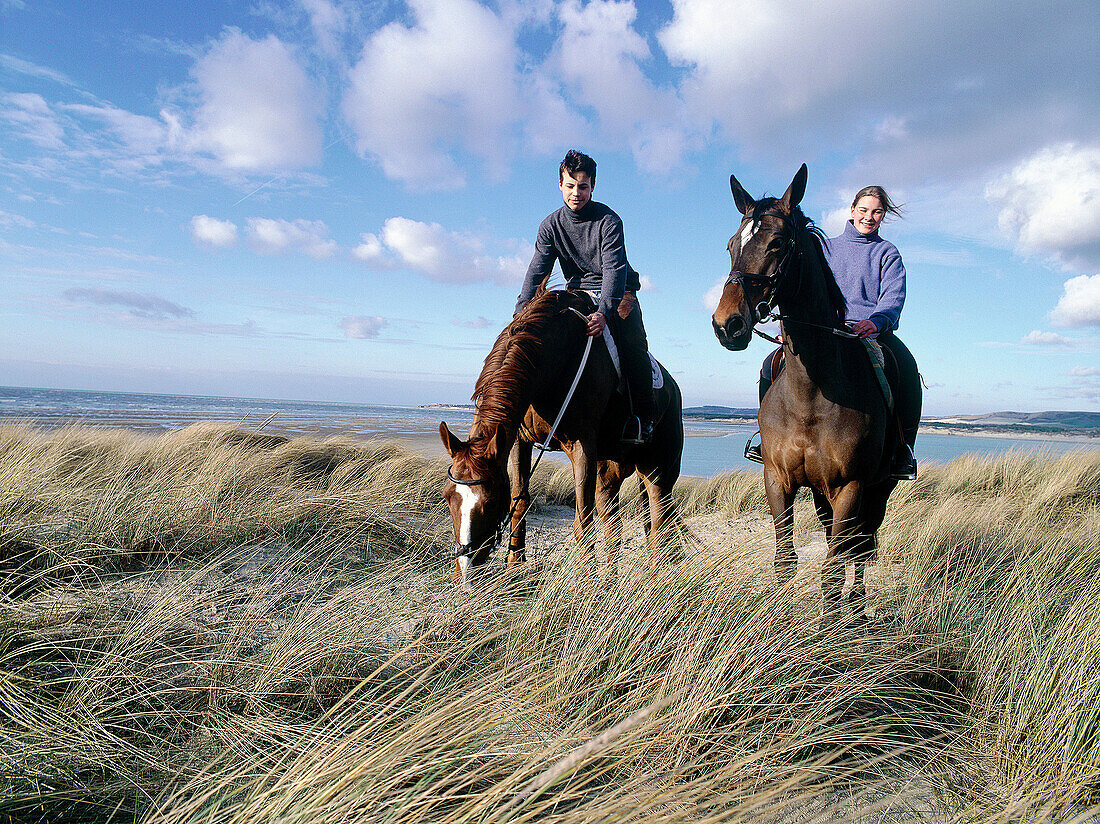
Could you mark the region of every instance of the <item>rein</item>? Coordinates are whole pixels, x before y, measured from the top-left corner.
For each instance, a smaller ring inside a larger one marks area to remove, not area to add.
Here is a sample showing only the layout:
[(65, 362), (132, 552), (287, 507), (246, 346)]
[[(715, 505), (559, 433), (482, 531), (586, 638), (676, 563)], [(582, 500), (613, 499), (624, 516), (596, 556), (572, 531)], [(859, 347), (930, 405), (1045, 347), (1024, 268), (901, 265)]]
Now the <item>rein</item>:
[[(562, 406), (552, 425), (544, 442), (539, 444), (539, 453), (524, 481), (520, 494), (513, 498), (512, 508), (502, 522), (502, 526), (499, 532), (503, 532), (503, 525), (509, 522), (514, 514), (519, 502), (528, 491), (529, 482), (553, 438), (573, 396), (581, 378), (594, 341), (594, 337), (588, 336), (578, 369), (570, 387), (563, 401)], [(508, 541), (509, 545), (519, 526), (523, 524), (527, 516), (528, 508), (517, 525), (509, 529)], [(567, 309), (573, 312), (583, 321), (587, 322), (587, 317), (573, 306)]]
[[(520, 494), (513, 498), (512, 507), (497, 527), (494, 546), (499, 543), (504, 531), (504, 525), (510, 521), (520, 501), (528, 491), (529, 481), (551, 442), (574, 394), (579, 383), (591, 351), (594, 338), (589, 335), (575, 376), (558, 413), (543, 443), (538, 445), (540, 452), (524, 480)], [(449, 467), (446, 474), (449, 480), (456, 484), (471, 486), (486, 484), (491, 478), (486, 477), (470, 479), (455, 479)], [(461, 557), (472, 554), (472, 550), (456, 541), (455, 546), (456, 556)], [(515, 527), (509, 529), (508, 540), (509, 545), (519, 526), (523, 524), (527, 515), (528, 509)], [(587, 322), (587, 316), (573, 307), (567, 307), (568, 311), (572, 311), (583, 321)]]

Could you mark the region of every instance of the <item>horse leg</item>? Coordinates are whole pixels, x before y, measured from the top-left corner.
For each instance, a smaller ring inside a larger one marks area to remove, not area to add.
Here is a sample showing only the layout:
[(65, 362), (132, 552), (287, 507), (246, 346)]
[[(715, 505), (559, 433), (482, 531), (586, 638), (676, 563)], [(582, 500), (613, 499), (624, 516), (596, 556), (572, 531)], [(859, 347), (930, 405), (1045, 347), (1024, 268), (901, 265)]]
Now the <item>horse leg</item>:
[(875, 559), (877, 552), (877, 530), (883, 521), (888, 498), (897, 483), (893, 479), (869, 488), (864, 493), (861, 511), (862, 526), (852, 549), (852, 556), (855, 560), (856, 573), (849, 602), (858, 620), (865, 616), (867, 604), (867, 594), (866, 578), (868, 573), (867, 566)]
[(510, 463), (511, 493), (514, 508), (510, 524), (511, 528), (506, 567), (510, 568), (525, 561), (526, 514), (530, 504), (530, 491), (526, 482), (531, 470), (532, 446), (518, 438), (509, 457)]
[(594, 439), (576, 444), (570, 456), (573, 464), (575, 487), (576, 513), (573, 525), (574, 538), (581, 547), (584, 559), (589, 563), (593, 561), (594, 547), (594, 537), (592, 530), (597, 471)]
[(617, 557), (621, 542), (622, 530), (622, 522), (619, 493), (623, 480), (621, 468), (617, 462), (608, 461), (601, 464), (595, 495), (595, 507), (604, 524), (604, 534), (609, 572), (609, 576), (613, 578), (617, 576)]
[(853, 561), (854, 569), (853, 585), (847, 600), (850, 608), (857, 622), (866, 620), (865, 610), (866, 606), (866, 585), (867, 565), (864, 557), (858, 557)]
[[(831, 501), (833, 515), (832, 526), (827, 542), (827, 551), (821, 575), (823, 621), (834, 621), (839, 617), (846, 574), (846, 565), (854, 559), (853, 552), (860, 541), (863, 522), (859, 515), (863, 492), (862, 483), (850, 482), (838, 490), (834, 490)], [(857, 566), (857, 577), (862, 588), (862, 577)]]
[(776, 543), (776, 550), (774, 562), (777, 580), (780, 585), (785, 585), (793, 578), (797, 567), (797, 556), (794, 548), (793, 535), (793, 503), (796, 490), (784, 487), (767, 464), (765, 470), (765, 490), (775, 529)]
[(681, 550), (679, 524), (670, 494), (671, 488), (656, 470), (647, 475), (639, 473), (648, 506), (647, 543), (651, 570), (655, 572), (658, 564), (663, 561), (675, 563), (680, 559)]

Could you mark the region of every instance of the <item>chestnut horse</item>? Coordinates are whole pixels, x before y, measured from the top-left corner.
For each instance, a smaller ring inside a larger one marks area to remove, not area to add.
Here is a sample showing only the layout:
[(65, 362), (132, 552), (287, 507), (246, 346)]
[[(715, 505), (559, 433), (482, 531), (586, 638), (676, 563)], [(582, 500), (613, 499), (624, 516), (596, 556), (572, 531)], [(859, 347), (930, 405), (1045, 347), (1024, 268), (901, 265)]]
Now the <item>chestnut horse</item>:
[[(456, 540), (454, 580), (468, 588), (473, 570), (490, 560), (498, 530), (511, 511), (508, 567), (525, 560), (525, 516), (529, 503), (527, 480), (531, 470), (532, 444), (545, 442), (581, 364), (587, 341), (585, 316), (595, 309), (586, 293), (546, 290), (544, 285), (499, 336), (487, 358), (473, 394), (476, 410), (467, 440), (459, 440), (442, 421), (439, 434), (452, 460), (443, 492), (451, 512)], [(578, 384), (550, 444), (565, 451), (573, 466), (576, 506), (572, 532), (591, 561), (594, 547), (592, 516), (593, 506), (604, 520), (608, 564), (613, 575), (622, 526), (617, 493), (625, 479), (637, 471), (647, 500), (648, 542), (652, 564), (657, 560), (659, 532), (666, 519), (670, 492), (679, 475), (683, 443), (682, 400), (677, 384), (662, 366), (664, 388), (657, 393), (659, 417), (652, 440), (635, 447), (619, 443), (626, 412), (624, 399), (617, 391), (618, 377), (605, 344), (595, 339)]]
[(862, 619), (866, 595), (865, 564), (875, 556), (876, 532), (883, 520), (888, 497), (896, 485), (887, 472), (893, 443), (888, 437), (889, 412), (864, 344), (845, 328), (845, 302), (822, 252), (822, 235), (798, 207), (806, 187), (807, 169), (802, 165), (783, 197), (754, 200), (731, 174), (730, 183), (735, 203), (744, 218), (728, 245), (732, 268), (713, 318), (713, 328), (723, 347), (737, 351), (747, 348), (756, 324), (774, 314), (780, 318), (784, 367), (763, 399), (758, 413), (766, 494), (776, 533), (775, 571), (781, 584), (793, 577), (797, 561), (793, 541), (793, 502), (798, 488), (809, 487), (827, 538), (827, 553), (822, 572), (823, 617), (830, 620), (839, 617), (847, 563), (856, 567), (849, 604)]

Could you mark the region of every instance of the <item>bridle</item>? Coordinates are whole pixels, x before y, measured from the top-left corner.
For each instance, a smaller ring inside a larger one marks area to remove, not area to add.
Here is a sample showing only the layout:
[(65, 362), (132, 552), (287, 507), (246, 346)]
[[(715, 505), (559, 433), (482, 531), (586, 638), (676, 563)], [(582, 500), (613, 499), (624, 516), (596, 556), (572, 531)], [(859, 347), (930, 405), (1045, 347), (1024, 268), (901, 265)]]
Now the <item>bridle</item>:
[(455, 478), (448, 467), (446, 474), (448, 479), (457, 485), (474, 486), (485, 484), (491, 479), (488, 478), (478, 478), (466, 480)]
[[(455, 559), (472, 556), (480, 546), (485, 544), (484, 540), (477, 544), (462, 544), (457, 538), (453, 543), (453, 550)], [(447, 478), (456, 485), (471, 487), (487, 484), (492, 478), (486, 477), (467, 479), (461, 479), (454, 477), (449, 467), (446, 472)], [(494, 530), (493, 544), (494, 548), (500, 541), (505, 521), (511, 517), (511, 513), (499, 522)]]
[[(839, 337), (846, 338), (860, 337), (847, 329), (812, 322), (779, 313), (776, 306), (779, 287), (787, 278), (792, 260), (801, 256), (801, 250), (797, 247), (794, 231), (788, 231), (782, 252), (772, 274), (748, 273), (733, 267), (725, 284), (735, 283), (742, 288), (742, 293), (747, 296), (746, 285), (755, 283), (760, 289), (769, 289), (769, 298), (749, 307), (753, 333), (777, 345), (782, 345), (783, 341), (760, 330), (757, 324), (773, 320), (797, 324), (826, 330)], [(757, 217), (746, 218), (758, 223), (765, 215), (779, 219), (786, 229), (791, 221), (790, 217), (779, 212), (766, 212)], [(742, 249), (739, 242), (737, 258), (740, 258)]]
[[(797, 253), (793, 232), (788, 232), (782, 255), (771, 274), (752, 273), (733, 267), (725, 284), (737, 284), (747, 298), (746, 284), (755, 284), (757, 288), (769, 290), (769, 299), (749, 306), (752, 332), (774, 343), (781, 343), (778, 339), (766, 334), (757, 328), (757, 324), (779, 318), (775, 310), (775, 302), (779, 286), (787, 274), (790, 262)], [(758, 216), (746, 217), (739, 229), (738, 235), (737, 261), (740, 262), (742, 247), (740, 239), (746, 221), (751, 220), (756, 226), (765, 215), (779, 219), (786, 227), (789, 221), (788, 217), (778, 212), (764, 212)]]

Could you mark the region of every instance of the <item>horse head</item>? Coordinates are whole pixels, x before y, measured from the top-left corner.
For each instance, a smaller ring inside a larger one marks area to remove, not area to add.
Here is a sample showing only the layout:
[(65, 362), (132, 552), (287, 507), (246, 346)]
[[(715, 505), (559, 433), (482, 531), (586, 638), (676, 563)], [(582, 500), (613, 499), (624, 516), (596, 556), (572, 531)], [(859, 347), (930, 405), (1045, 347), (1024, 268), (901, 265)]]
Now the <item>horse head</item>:
[(491, 556), (500, 526), (508, 513), (509, 483), (505, 466), (508, 450), (502, 430), (498, 429), (495, 437), (486, 439), (476, 437), (463, 441), (451, 433), (446, 423), (440, 422), (440, 436), (452, 461), (443, 490), (443, 497), (448, 505), (453, 520), (455, 561), (453, 580), (469, 590), (474, 569), (486, 563)]
[(772, 313), (775, 306), (779, 284), (792, 248), (791, 219), (805, 192), (808, 168), (803, 163), (782, 198), (753, 199), (732, 174), (729, 179), (734, 201), (743, 218), (737, 231), (730, 239), (727, 247), (731, 258), (731, 270), (724, 286), (720, 301), (712, 317), (713, 328), (720, 343), (727, 349), (738, 351), (747, 348), (755, 325)]

